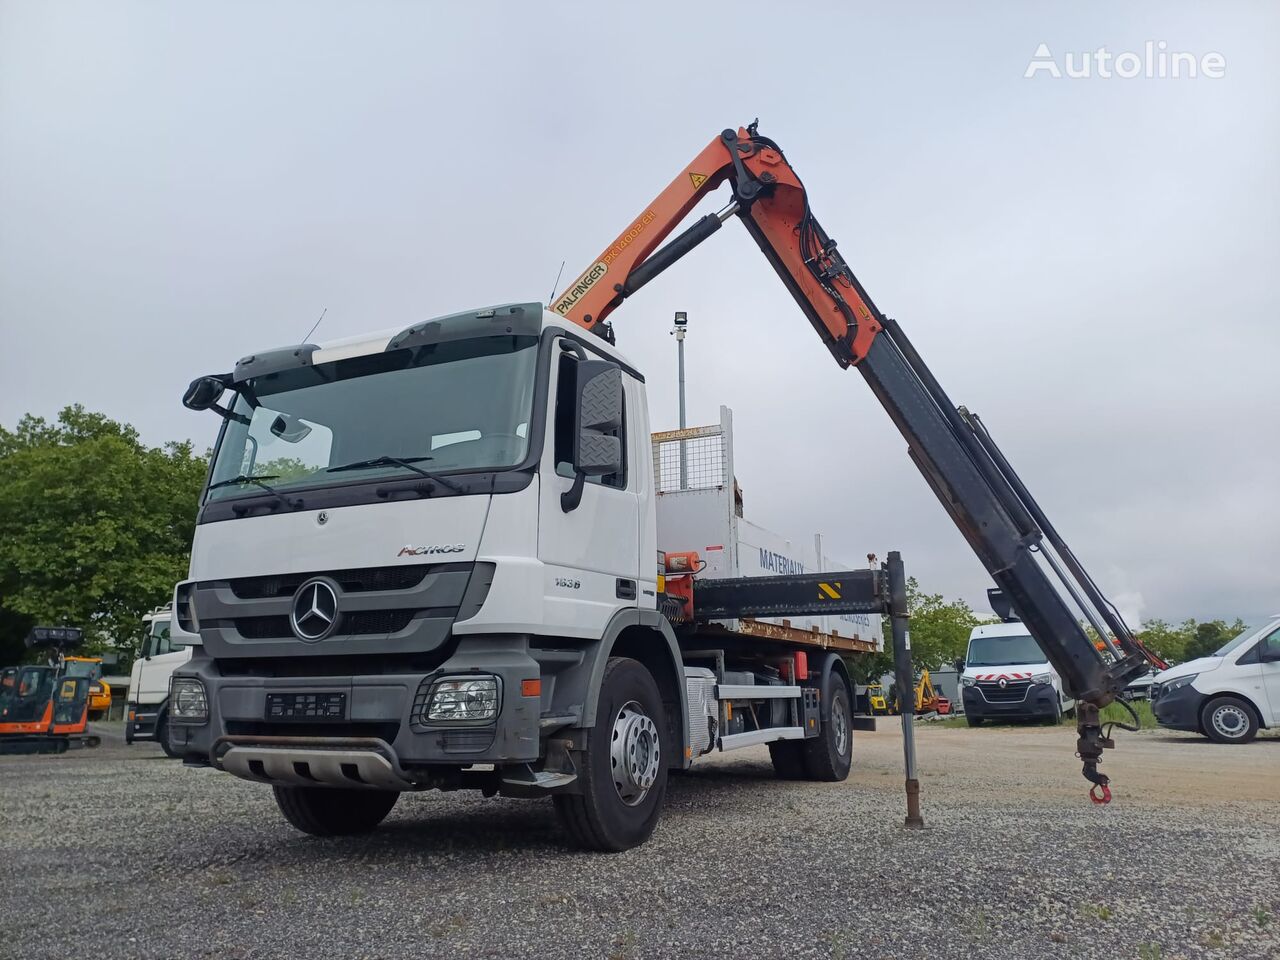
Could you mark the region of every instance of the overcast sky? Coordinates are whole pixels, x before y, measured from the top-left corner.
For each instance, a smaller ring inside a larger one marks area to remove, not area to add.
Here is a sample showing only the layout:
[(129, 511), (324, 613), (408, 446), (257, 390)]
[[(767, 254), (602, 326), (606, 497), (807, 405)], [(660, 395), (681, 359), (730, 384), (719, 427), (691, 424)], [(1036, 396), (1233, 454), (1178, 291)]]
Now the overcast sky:
[[(217, 420), (179, 406), (184, 384), (255, 349), (298, 342), (327, 307), (318, 339), (332, 339), (489, 303), (547, 298), (562, 259), (572, 279), (719, 130), (758, 118), (803, 176), (815, 211), (880, 307), (899, 319), (954, 400), (980, 413), (1061, 531), (1124, 610), (1142, 617), (1255, 617), (1280, 611), (1280, 57), (1280, 6), (1270, 3), (987, 4), (885, 5), (516, 4), (308, 3), (4, 3), (0, 23), (0, 424), (79, 402), (137, 426), (148, 441), (213, 442)], [(735, 409), (737, 466), (749, 518), (796, 539), (821, 531), (831, 552), (853, 562), (897, 547), (923, 586), (985, 607), (986, 576), (906, 456), (903, 442), (859, 377), (836, 366), (744, 232), (734, 224), (613, 314), (620, 345), (647, 373), (654, 427), (675, 425), (674, 309), (687, 310), (690, 422), (713, 422), (722, 403)], [(1091, 49), (1143, 52), (1146, 41), (1226, 61), (1222, 79), (1023, 78), (1041, 42), (1057, 59)]]

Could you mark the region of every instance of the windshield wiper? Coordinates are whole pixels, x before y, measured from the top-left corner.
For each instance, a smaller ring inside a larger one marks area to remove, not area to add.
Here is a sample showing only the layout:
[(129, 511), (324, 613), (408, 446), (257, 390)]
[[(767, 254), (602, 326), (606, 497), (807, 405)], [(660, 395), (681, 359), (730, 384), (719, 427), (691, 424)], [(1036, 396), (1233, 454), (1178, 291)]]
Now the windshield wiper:
[(280, 475), (258, 475), (254, 476), (242, 474), (238, 476), (208, 485), (207, 491), (229, 486), (250, 484), (258, 487), (272, 496), (291, 509), (300, 509), (303, 505), (301, 498), (291, 499), (263, 481), (277, 479)]
[(416, 465), (419, 462), (435, 459), (430, 456), (422, 456), (407, 458), (400, 458), (389, 456), (380, 456), (373, 458), (357, 461), (328, 468), (326, 472), (337, 472), (348, 471), (385, 466), (398, 466), (407, 469), (458, 493), (466, 492), (460, 485), (443, 477)]

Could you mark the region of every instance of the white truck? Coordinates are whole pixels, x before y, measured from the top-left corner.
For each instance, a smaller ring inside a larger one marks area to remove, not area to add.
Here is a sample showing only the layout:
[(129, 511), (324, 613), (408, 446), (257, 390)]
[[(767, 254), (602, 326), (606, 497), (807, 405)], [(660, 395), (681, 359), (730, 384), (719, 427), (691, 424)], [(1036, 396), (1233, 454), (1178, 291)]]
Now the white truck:
[(192, 653), (191, 646), (174, 645), (172, 641), (172, 604), (167, 604), (144, 615), (142, 622), (142, 638), (140, 648), (132, 666), (126, 710), (125, 739), (127, 744), (142, 741), (156, 741), (169, 756), (176, 756), (169, 745), (168, 728), (170, 679), (175, 669), (190, 660)]
[[(588, 849), (621, 850), (647, 839), (660, 814), (667, 774), (711, 750), (767, 743), (779, 775), (841, 781), (851, 764), (854, 692), (843, 656), (874, 647), (873, 636), (793, 618), (891, 614), (895, 647), (906, 644), (905, 580), (896, 554), (880, 569), (799, 571), (792, 558), (769, 576), (744, 576), (743, 554), (717, 578), (710, 547), (728, 547), (683, 522), (664, 526), (662, 464), (651, 449), (645, 376), (616, 349), (606, 315), (736, 214), (750, 232), (838, 363), (859, 371), (907, 441), (911, 455), (976, 553), (1058, 669), (1082, 695), (1076, 747), (1086, 777), (1109, 797), (1098, 763), (1106, 745), (1098, 713), (1147, 662), (1140, 648), (1018, 479), (979, 419), (951, 403), (895, 321), (878, 311), (810, 210), (806, 191), (779, 148), (751, 126), (718, 135), (555, 301), (483, 308), (336, 343), (300, 344), (245, 356), (229, 371), (193, 380), (183, 403), (223, 419), (198, 517), (188, 578), (175, 589), (173, 641), (196, 644), (191, 660), (173, 672), (168, 713), (170, 747), (186, 759), (273, 786), (279, 808), (296, 827), (318, 835), (373, 829), (404, 790), (470, 788), (519, 796), (550, 797), (571, 838)], [(705, 194), (728, 181), (731, 203), (656, 249)], [(885, 494), (850, 483), (826, 497), (833, 510), (883, 509)], [(1082, 614), (1098, 627), (1110, 651), (1102, 657), (1079, 624)], [(843, 438), (842, 404), (820, 413)], [(723, 502), (734, 499), (732, 472), (719, 478)]]
[(1074, 701), (1065, 690), (1062, 678), (1021, 621), (977, 625), (972, 629), (964, 662), (958, 665), (963, 709), (969, 727), (978, 726), (988, 720), (1021, 720), (1038, 719), (1056, 725), (1064, 714), (1074, 709)]
[[(178, 668), (157, 723), (168, 721), (168, 747), (188, 760), (273, 785), (280, 808), (296, 827), (319, 834), (368, 829), (384, 817), (401, 790), (470, 787), (504, 795), (552, 796), (572, 838), (588, 848), (622, 849), (645, 839), (656, 821), (669, 767), (684, 768), (705, 752), (768, 743), (780, 776), (838, 780), (851, 768), (855, 696), (843, 656), (877, 649), (885, 580), (878, 570), (743, 577), (759, 554), (734, 506), (730, 432), (722, 425), (696, 430), (716, 477), (693, 476), (686, 489), (665, 489), (660, 464), (690, 431), (650, 436), (644, 378), (611, 346), (531, 303), (471, 312), (355, 340), (256, 354), (237, 363), (193, 544), (190, 579), (176, 585), (171, 642), (190, 645), (192, 659)], [(846, 609), (855, 590), (876, 629), (806, 615), (806, 610)], [(725, 548), (715, 577), (697, 560), (682, 570), (676, 560)], [(219, 380), (195, 406), (211, 406), (224, 389)], [(697, 610), (687, 596), (698, 573)]]

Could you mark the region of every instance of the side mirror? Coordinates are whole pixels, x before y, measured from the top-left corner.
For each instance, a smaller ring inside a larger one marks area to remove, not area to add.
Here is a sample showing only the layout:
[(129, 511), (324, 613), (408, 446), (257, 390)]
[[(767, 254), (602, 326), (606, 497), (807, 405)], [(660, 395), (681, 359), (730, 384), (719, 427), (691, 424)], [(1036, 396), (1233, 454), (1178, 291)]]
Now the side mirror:
[(957, 658), (953, 661), (953, 665), (957, 673), (963, 673), (965, 666), (965, 660), (962, 658)]
[(184, 406), (191, 410), (200, 411), (212, 409), (225, 390), (225, 384), (218, 377), (204, 376), (193, 380), (183, 395), (182, 402)]
[(574, 366), (575, 378), (572, 464), (575, 474), (574, 487), (562, 494), (561, 505), (566, 512), (576, 508), (580, 502), (585, 476), (601, 477), (620, 472), (623, 467), (622, 441), (617, 433), (622, 424), (623, 412), (623, 387), (620, 367), (611, 361), (582, 359)]

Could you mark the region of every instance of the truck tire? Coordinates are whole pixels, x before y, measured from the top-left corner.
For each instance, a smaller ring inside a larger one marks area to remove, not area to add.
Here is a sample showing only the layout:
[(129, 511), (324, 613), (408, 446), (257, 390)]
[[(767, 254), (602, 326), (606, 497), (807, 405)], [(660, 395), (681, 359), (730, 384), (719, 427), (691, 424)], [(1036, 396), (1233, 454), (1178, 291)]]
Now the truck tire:
[(675, 756), (668, 735), (661, 697), (654, 679), (643, 665), (631, 658), (610, 658), (603, 674), (594, 729), (587, 731), (585, 755), (580, 764), (578, 783), (582, 793), (555, 795), (554, 804), (558, 817), (572, 841), (586, 850), (619, 851), (638, 846), (652, 834), (660, 815), (665, 795), (668, 757)]
[(1218, 743), (1244, 744), (1253, 740), (1258, 730), (1258, 719), (1252, 707), (1243, 701), (1233, 697), (1224, 696), (1212, 699), (1203, 708), (1201, 714), (1202, 729), (1207, 737)]
[(806, 779), (807, 773), (805, 765), (804, 746), (800, 741), (789, 740), (772, 742), (768, 744), (769, 753), (777, 778), (787, 780), (799, 780)]
[(817, 781), (836, 782), (846, 780), (850, 769), (852, 758), (852, 734), (850, 702), (847, 688), (842, 678), (833, 671), (829, 676), (823, 692), (824, 701), (830, 704), (830, 720), (825, 724), (817, 737), (797, 742), (802, 743), (805, 769), (809, 779)]
[(180, 754), (174, 750), (171, 744), (169, 736), (169, 725), (167, 717), (167, 712), (161, 714), (157, 720), (155, 731), (155, 737), (161, 748), (166, 756), (171, 759), (180, 759)]
[(371, 831), (387, 816), (397, 801), (399, 793), (394, 791), (297, 786), (275, 786), (273, 790), (278, 807), (288, 821), (302, 832), (321, 837), (359, 834)]
[(985, 718), (968, 714), (966, 714), (966, 722), (969, 727), (974, 727), (981, 726), (983, 723)]

